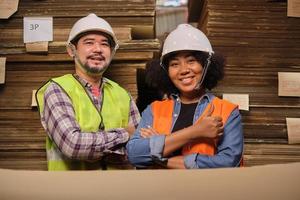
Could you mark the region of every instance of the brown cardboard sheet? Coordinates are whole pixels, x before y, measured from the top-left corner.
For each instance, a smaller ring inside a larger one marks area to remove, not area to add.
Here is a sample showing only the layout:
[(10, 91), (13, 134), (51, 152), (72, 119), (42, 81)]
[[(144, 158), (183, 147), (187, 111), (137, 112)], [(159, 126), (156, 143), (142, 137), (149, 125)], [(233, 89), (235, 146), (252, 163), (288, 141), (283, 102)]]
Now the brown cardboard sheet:
[(19, 0), (1, 0), (0, 3), (0, 19), (7, 19), (12, 15), (18, 10), (18, 6)]
[(0, 57), (0, 84), (4, 84), (5, 82), (6, 67), (6, 57)]
[(288, 139), (289, 144), (300, 144), (300, 118), (286, 118), (287, 127)]
[(77, 171), (61, 172), (33, 171), (0, 170), (0, 188), (1, 200), (15, 200), (22, 199), (38, 200), (42, 199), (47, 200), (86, 199), (90, 200), (95, 199), (108, 199), (112, 200), (119, 199), (131, 199), (156, 200), (161, 199), (166, 200), (183, 199), (187, 200), (200, 199), (212, 199), (233, 200), (237, 199), (250, 200), (281, 200), (285, 199), (294, 200), (299, 200), (300, 196), (300, 163), (290, 163), (292, 164), (270, 165), (242, 168), (215, 169), (193, 170), (157, 170), (105, 171), (75, 172)]
[(43, 41), (45, 42), (39, 42), (25, 43), (26, 48), (26, 52), (37, 53), (47, 53), (48, 51), (48, 41)]
[(300, 17), (300, 1), (298, 0), (288, 0), (287, 5), (288, 3), (287, 8), (287, 16), (290, 17)]

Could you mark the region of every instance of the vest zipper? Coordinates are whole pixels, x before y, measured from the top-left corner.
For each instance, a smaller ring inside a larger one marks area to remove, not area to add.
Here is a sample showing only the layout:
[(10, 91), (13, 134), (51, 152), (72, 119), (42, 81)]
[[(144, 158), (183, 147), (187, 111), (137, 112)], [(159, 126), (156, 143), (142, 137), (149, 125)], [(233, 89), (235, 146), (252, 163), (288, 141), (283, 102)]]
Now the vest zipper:
[(100, 107), (100, 112), (94, 103), (93, 99), (90, 96), (84, 87), (79, 81), (79, 80), (76, 79), (72, 73), (73, 78), (77, 81), (84, 90), (86, 94), (92, 103), (94, 107), (97, 111), (101, 119), (101, 121), (99, 125), (99, 128), (100, 130), (104, 130), (105, 128), (105, 126), (103, 122), (103, 118), (101, 113), (104, 99), (104, 92), (103, 87), (101, 91), (102, 93), (102, 98), (103, 96)]

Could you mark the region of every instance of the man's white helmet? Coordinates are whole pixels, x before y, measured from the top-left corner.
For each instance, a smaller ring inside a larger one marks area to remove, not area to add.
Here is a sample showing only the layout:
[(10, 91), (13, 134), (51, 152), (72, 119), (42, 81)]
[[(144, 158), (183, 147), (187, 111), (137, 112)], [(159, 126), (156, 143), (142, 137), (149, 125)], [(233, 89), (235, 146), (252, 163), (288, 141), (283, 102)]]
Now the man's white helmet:
[(165, 40), (161, 57), (161, 62), (163, 62), (163, 60), (167, 54), (178, 51), (185, 50), (189, 50), (206, 52), (210, 54), (210, 55), (213, 54), (213, 50), (211, 45), (208, 39), (205, 34), (198, 29), (188, 24), (181, 24), (177, 26), (177, 28), (170, 33)]
[(69, 37), (67, 43), (67, 45), (70, 45), (72, 41), (73, 40), (79, 36), (80, 34), (91, 31), (97, 31), (102, 32), (108, 34), (112, 38), (115, 45), (113, 51), (116, 51), (118, 48), (118, 42), (116, 37), (109, 23), (105, 20), (99, 17), (92, 13), (87, 16), (82, 18), (75, 23), (72, 28), (70, 32)]

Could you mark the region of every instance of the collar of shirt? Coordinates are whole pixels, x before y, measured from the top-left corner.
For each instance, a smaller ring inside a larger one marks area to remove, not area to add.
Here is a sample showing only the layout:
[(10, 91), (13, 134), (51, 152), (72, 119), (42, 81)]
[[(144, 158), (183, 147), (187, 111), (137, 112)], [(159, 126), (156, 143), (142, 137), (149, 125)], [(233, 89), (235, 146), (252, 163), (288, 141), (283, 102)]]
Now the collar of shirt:
[[(210, 103), (214, 97), (214, 95), (208, 92), (206, 92), (199, 100), (198, 104), (202, 102), (203, 101), (207, 100), (208, 103)], [(180, 102), (181, 102), (180, 98), (178, 94), (173, 93), (172, 95), (171, 93), (171, 99), (172, 97), (175, 101)]]
[[(74, 74), (74, 77), (86, 88), (91, 92), (92, 92), (92, 85), (86, 80), (80, 77), (76, 74)], [(104, 85), (109, 84), (110, 86), (110, 84), (106, 78), (104, 77), (103, 76), (101, 80), (102, 84), (100, 86), (100, 91), (102, 91), (102, 90), (104, 86)]]
[[(199, 100), (194, 114), (193, 121), (194, 122), (199, 118), (204, 111), (207, 105), (212, 101), (215, 96), (212, 94), (208, 92), (206, 92)], [(173, 110), (173, 115), (172, 130), (173, 128), (175, 123), (180, 112), (181, 107), (181, 103), (180, 98), (178, 94), (173, 94), (172, 93), (171, 98), (173, 98), (175, 102), (174, 112)]]

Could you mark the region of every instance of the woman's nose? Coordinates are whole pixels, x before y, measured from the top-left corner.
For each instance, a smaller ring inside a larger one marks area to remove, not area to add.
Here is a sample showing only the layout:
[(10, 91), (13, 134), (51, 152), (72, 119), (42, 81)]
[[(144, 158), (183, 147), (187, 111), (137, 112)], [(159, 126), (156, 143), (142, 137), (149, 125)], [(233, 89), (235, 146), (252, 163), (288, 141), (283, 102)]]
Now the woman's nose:
[(190, 71), (190, 69), (187, 63), (182, 63), (180, 69), (180, 73), (183, 74), (188, 74)]

